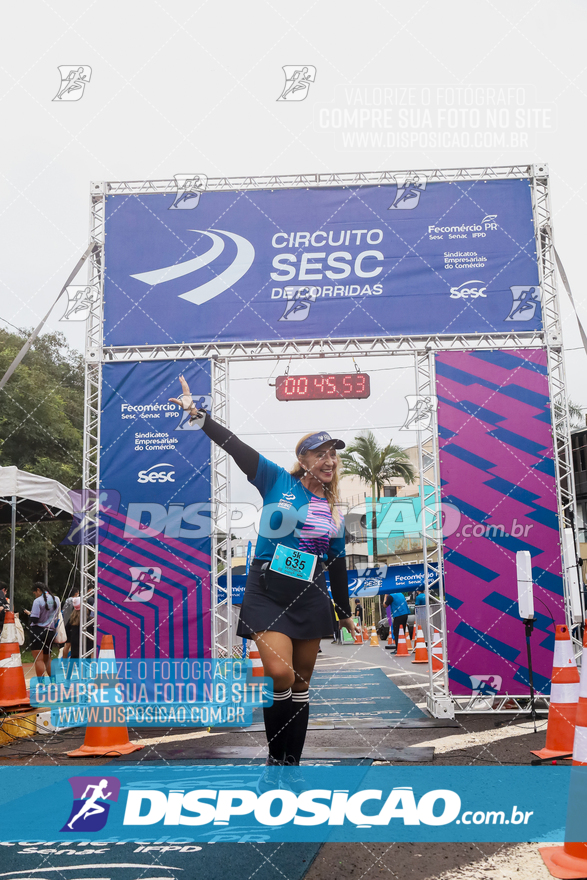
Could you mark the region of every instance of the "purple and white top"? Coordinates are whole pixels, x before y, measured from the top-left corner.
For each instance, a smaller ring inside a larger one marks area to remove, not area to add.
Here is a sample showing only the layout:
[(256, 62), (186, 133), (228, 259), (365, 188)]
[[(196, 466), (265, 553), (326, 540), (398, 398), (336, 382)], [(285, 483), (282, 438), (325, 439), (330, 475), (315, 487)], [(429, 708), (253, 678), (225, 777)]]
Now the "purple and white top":
[(330, 540), (338, 534), (338, 528), (335, 522), (327, 499), (312, 495), (306, 520), (300, 532), (299, 549), (320, 556), (328, 552)]

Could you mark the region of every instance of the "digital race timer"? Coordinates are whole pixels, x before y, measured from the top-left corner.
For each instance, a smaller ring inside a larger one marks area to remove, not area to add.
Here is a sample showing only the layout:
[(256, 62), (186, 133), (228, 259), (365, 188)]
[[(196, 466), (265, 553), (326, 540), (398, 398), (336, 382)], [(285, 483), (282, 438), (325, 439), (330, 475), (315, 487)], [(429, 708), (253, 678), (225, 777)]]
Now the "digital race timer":
[(368, 374), (354, 372), (350, 373), (311, 375), (284, 375), (276, 378), (276, 395), (278, 400), (286, 401), (291, 400), (356, 399), (368, 398), (370, 394), (370, 378)]

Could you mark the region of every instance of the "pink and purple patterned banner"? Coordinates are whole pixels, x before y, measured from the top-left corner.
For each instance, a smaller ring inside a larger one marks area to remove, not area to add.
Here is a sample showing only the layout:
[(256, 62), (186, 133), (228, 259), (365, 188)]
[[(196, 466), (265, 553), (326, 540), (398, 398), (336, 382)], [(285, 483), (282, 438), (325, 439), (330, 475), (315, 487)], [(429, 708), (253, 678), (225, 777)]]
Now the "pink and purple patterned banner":
[(531, 650), (536, 691), (549, 694), (554, 644), (554, 623), (564, 623), (563, 585), (546, 351), (545, 350), (446, 352), (436, 356), (440, 459), (441, 499), (456, 506), (461, 514), (459, 526), (444, 539), (445, 580), (450, 688), (456, 696), (473, 692), (524, 695), (530, 692), (524, 627), (517, 610), (516, 552), (523, 549), (531, 553), (536, 616)]
[(211, 643), (210, 550), (211, 528), (210, 440), (199, 430), (194, 430), (177, 406), (168, 401), (180, 393), (179, 374), (184, 373), (196, 401), (203, 407), (209, 404), (210, 385), (209, 364), (205, 359), (183, 364), (174, 361), (104, 364), (102, 380), (101, 465), (102, 520), (99, 541), (98, 635), (113, 634), (117, 658), (202, 658), (210, 656)]

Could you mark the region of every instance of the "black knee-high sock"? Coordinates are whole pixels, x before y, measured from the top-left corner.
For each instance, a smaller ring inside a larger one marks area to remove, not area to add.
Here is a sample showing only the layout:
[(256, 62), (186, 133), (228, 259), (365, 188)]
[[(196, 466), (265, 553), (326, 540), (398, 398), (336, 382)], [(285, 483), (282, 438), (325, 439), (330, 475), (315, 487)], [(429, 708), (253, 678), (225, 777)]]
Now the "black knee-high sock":
[(268, 744), (269, 754), (275, 760), (282, 762), (285, 756), (288, 725), (291, 714), (292, 691), (289, 687), (286, 691), (278, 692), (274, 690), (273, 699), (273, 705), (263, 708), (266, 735)]
[(304, 746), (308, 724), (309, 714), (309, 690), (299, 692), (294, 692), (292, 696), (291, 705), (291, 716), (289, 724), (287, 728), (286, 750), (286, 760), (292, 763), (299, 764)]

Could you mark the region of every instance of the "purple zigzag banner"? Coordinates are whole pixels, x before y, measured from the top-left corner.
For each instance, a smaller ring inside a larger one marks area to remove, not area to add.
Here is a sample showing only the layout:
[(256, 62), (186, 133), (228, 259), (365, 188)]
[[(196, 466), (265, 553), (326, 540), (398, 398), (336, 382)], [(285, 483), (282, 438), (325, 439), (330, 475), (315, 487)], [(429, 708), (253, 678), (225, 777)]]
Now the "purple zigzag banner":
[(211, 503), (210, 440), (186, 420), (183, 412), (168, 399), (178, 395), (180, 373), (184, 373), (200, 406), (210, 406), (210, 380), (208, 360), (195, 360), (181, 365), (173, 361), (104, 364), (103, 369), (100, 474), (104, 507), (100, 525), (98, 573), (98, 640), (106, 633), (114, 637), (117, 658), (203, 658), (211, 655), (211, 604), (210, 585)]
[(456, 505), (461, 515), (459, 526), (444, 539), (445, 579), (450, 687), (454, 695), (503, 693), (526, 695), (529, 691), (525, 630), (517, 610), (516, 551), (528, 549), (532, 558), (536, 619), (532, 643), (534, 682), (537, 692), (549, 693), (554, 643), (554, 623), (564, 623), (563, 585), (546, 351), (540, 350), (445, 352), (436, 357), (440, 458), (441, 500)]

